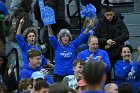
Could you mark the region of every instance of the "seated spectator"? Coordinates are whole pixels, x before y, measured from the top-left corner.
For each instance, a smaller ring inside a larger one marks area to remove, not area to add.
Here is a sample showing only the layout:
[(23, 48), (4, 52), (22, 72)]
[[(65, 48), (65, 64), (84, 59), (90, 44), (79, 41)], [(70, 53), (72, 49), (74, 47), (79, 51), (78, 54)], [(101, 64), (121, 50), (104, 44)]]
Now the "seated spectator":
[[(54, 78), (53, 78), (55, 82), (61, 82), (65, 76), (69, 75), (73, 75), (74, 74), (73, 67), (73, 62), (75, 58), (75, 48), (76, 50), (78, 46), (84, 42), (87, 37), (88, 39), (88, 34), (89, 28), (88, 28), (80, 34), (80, 36), (73, 41), (70, 40), (72, 40), (72, 36), (69, 30), (67, 29), (61, 29), (59, 33), (58, 34), (58, 39), (54, 36), (52, 31), (51, 26), (48, 26), (48, 32), (50, 43), (52, 46), (54, 50), (55, 54), (55, 61), (54, 74)], [(90, 22), (89, 26), (93, 25), (92, 24), (92, 22)]]
[(57, 93), (55, 92), (60, 93), (76, 93), (74, 90), (66, 86), (61, 83), (57, 83), (53, 84), (51, 87), (50, 85), (49, 92), (47, 93)]
[(0, 82), (6, 83), (5, 84), (7, 88), (8, 92), (10, 92), (17, 89), (17, 83), (14, 72), (13, 69), (14, 71), (14, 66), (11, 64), (9, 68), (6, 67), (7, 65), (8, 60), (4, 52), (0, 52)]
[[(19, 26), (16, 33), (16, 39), (18, 43), (18, 45), (19, 45), (22, 52), (22, 54), (24, 62), (24, 67), (29, 65), (29, 59), (28, 61), (27, 51), (31, 49), (32, 48), (37, 49), (35, 50), (40, 50), (40, 48), (36, 45), (37, 41), (37, 32), (36, 34), (37, 31), (33, 28), (35, 27), (30, 27), (25, 30), (22, 37), (21, 32), (22, 25), (24, 24), (24, 19), (23, 17), (20, 21)], [(43, 59), (39, 61), (41, 61), (41, 66), (47, 64), (49, 64), (52, 68), (53, 66), (54, 65), (47, 63), (47, 61), (43, 55), (41, 53), (41, 59)]]
[[(104, 90), (106, 93), (118, 93), (118, 86), (114, 83), (109, 83), (105, 85)], [(126, 93), (127, 93), (127, 92), (126, 91)]]
[(106, 80), (105, 68), (106, 70), (104, 63), (100, 62), (87, 62), (83, 69), (83, 73), (84, 79), (87, 85), (87, 90), (86, 90), (83, 92), (81, 93), (106, 93), (102, 91), (102, 84), (104, 84)]
[[(101, 19), (99, 20), (97, 25), (94, 31), (94, 35), (97, 36), (97, 37), (99, 41), (99, 45), (100, 49), (105, 50), (106, 50), (109, 56), (110, 62), (111, 64), (111, 70), (112, 68), (114, 69), (114, 66), (116, 62), (116, 61), (121, 59), (121, 57), (119, 53), (120, 48), (125, 44), (123, 43), (129, 39), (129, 33), (126, 25), (123, 21), (117, 14), (112, 7), (106, 6), (108, 7), (105, 7), (103, 11), (103, 15)], [(110, 72), (106, 75), (108, 75), (107, 78), (107, 82), (111, 82), (113, 78), (111, 78), (111, 71), (110, 69)]]
[(90, 36), (88, 40), (88, 43), (89, 49), (87, 49), (83, 51), (78, 54), (77, 59), (81, 59), (87, 62), (90, 61), (94, 60), (102, 63), (106, 66), (106, 71), (107, 73), (110, 69), (111, 65), (110, 66), (110, 61), (108, 55), (106, 51), (98, 49), (99, 45), (98, 42), (98, 38), (95, 36)]
[(21, 79), (19, 83), (19, 89), (21, 92), (19, 93), (30, 92), (31, 90), (31, 86), (32, 88), (31, 83), (31, 79), (29, 78), (27, 79)]
[(82, 91), (86, 90), (86, 84), (84, 80), (82, 78), (78, 83), (76, 89), (77, 93), (81, 93)]
[(82, 75), (84, 64), (85, 66), (85, 62), (82, 60), (75, 60), (73, 65), (74, 75), (69, 75), (64, 77), (62, 83), (67, 86), (74, 89), (75, 90), (77, 86), (77, 82), (83, 78), (83, 73)]
[(42, 59), (41, 58), (41, 52), (38, 50), (30, 49), (32, 50), (28, 51), (28, 53), (29, 65), (28, 65), (22, 69), (20, 75), (20, 79), (29, 78), (31, 78), (31, 76), (34, 72), (39, 71), (41, 72), (41, 70), (43, 74), (44, 73), (46, 81), (50, 84), (54, 83), (53, 82), (52, 78), (51, 77), (48, 73), (47, 70), (46, 70), (41, 67), (40, 68), (40, 63)]
[(41, 82), (37, 82), (34, 87), (35, 91), (35, 93), (48, 93), (49, 88), (49, 84), (44, 81), (39, 81)]
[[(129, 83), (123, 82), (125, 83), (123, 83), (119, 86), (118, 90), (119, 88), (118, 92), (119, 90), (119, 93), (134, 93), (134, 87)], [(136, 93), (137, 93), (137, 92), (136, 91)]]
[(5, 84), (1, 82), (0, 83), (0, 93), (7, 93), (7, 89)]
[(140, 61), (136, 62), (138, 61), (133, 61), (132, 58), (133, 48), (129, 45), (125, 45), (121, 48), (120, 53), (121, 57), (122, 55), (122, 60), (118, 60), (115, 65), (115, 70), (116, 82), (118, 85), (118, 86), (124, 82), (128, 82), (129, 83), (133, 86), (134, 86), (135, 93), (137, 93), (138, 87), (139, 85), (140, 87), (140, 78), (139, 80), (140, 76)]

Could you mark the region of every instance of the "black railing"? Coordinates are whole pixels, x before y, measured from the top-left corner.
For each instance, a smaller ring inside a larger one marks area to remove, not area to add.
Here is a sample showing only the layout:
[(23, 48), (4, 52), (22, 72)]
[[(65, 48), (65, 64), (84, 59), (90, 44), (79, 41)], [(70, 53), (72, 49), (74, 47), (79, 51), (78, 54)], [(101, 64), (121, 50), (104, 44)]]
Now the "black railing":
[(74, 18), (78, 17), (79, 19), (79, 23), (81, 26), (81, 22), (80, 9), (80, 0), (76, 0), (76, 5), (78, 10), (73, 14), (71, 16), (70, 11), (70, 4), (73, 3), (71, 2), (75, 0), (69, 0), (67, 4), (67, 14), (70, 19), (73, 18)]

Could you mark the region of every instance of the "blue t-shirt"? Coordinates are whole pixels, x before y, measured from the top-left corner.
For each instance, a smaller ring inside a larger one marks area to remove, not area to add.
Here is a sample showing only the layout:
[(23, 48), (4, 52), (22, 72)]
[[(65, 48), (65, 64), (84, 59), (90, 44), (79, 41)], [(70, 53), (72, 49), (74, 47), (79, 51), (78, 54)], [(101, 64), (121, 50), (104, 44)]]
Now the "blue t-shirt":
[[(32, 48), (36, 49), (34, 50), (39, 50), (40, 52), (40, 48), (36, 46), (33, 46), (29, 44), (26, 42), (25, 41), (22, 35), (16, 35), (16, 39), (18, 44), (20, 47), (22, 54), (22, 55), (24, 62), (24, 66), (27, 66), (29, 64), (28, 55), (27, 57), (27, 52)], [(41, 66), (48, 63), (47, 62), (47, 61), (43, 55), (41, 55), (42, 59)]]
[(7, 8), (3, 2), (1, 0), (0, 2), (0, 11), (4, 13), (3, 14), (6, 16), (9, 15), (8, 9)]
[(103, 91), (90, 91), (86, 90), (88, 91), (84, 91), (81, 93), (106, 93)]
[[(96, 56), (102, 56), (102, 59), (106, 64), (107, 65), (106, 70), (108, 72), (110, 70), (111, 66), (109, 58), (107, 52), (103, 50), (98, 49), (98, 50), (95, 51), (97, 52), (94, 52), (93, 60), (98, 61), (98, 57)], [(85, 61), (87, 60), (92, 53), (92, 52), (89, 51), (89, 49), (85, 49), (87, 50), (82, 51), (78, 54), (77, 59), (81, 59)]]
[(139, 85), (140, 87), (140, 82), (139, 84), (140, 80), (140, 64), (137, 63), (139, 62), (133, 62), (131, 65), (129, 62), (125, 62), (122, 60), (118, 60), (115, 65), (115, 71), (116, 81), (117, 85), (119, 85), (123, 83), (123, 82), (127, 82), (134, 86), (136, 92), (138, 87)]
[(57, 39), (55, 36), (53, 36), (49, 38), (50, 42), (50, 43), (52, 46), (54, 50), (55, 54), (55, 61), (54, 74), (65, 76), (74, 74), (73, 67), (73, 62), (75, 58), (75, 49), (81, 44), (82, 44), (85, 39), (88, 38), (87, 35), (86, 35), (82, 33), (78, 38), (73, 41), (68, 44), (70, 45), (65, 46), (61, 45), (61, 44)]

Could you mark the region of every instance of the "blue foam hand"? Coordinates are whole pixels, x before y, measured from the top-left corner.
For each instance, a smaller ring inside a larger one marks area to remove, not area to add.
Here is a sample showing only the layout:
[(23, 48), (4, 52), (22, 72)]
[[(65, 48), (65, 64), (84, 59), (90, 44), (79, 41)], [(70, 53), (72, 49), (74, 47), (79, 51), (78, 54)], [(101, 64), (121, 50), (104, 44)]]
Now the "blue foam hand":
[(55, 24), (56, 23), (55, 19), (55, 15), (54, 11), (51, 7), (45, 6), (44, 7), (44, 3), (43, 0), (39, 0), (39, 5), (41, 14), (41, 18), (44, 24), (44, 26), (46, 26), (50, 24)]
[(82, 18), (90, 18), (88, 19), (92, 18), (95, 18), (96, 16), (96, 8), (91, 4), (86, 5), (83, 9), (82, 9), (80, 13)]

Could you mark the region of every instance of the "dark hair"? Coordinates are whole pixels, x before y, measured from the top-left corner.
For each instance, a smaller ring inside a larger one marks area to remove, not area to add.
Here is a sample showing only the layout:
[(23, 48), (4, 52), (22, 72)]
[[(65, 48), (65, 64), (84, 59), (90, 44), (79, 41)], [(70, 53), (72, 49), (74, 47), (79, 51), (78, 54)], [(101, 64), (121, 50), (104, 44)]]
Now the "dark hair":
[(103, 76), (105, 73), (105, 67), (103, 63), (99, 62), (92, 61), (87, 63), (86, 64), (83, 69), (83, 74), (85, 82), (89, 85), (91, 85), (100, 84)]
[(39, 91), (43, 88), (49, 88), (49, 84), (45, 81), (39, 81), (41, 82), (36, 82), (36, 83), (34, 87), (35, 91)]
[(22, 7), (25, 11), (26, 12), (30, 13), (28, 12), (32, 10), (32, 9), (31, 5), (33, 1), (31, 0), (21, 0), (20, 7)]
[(129, 83), (125, 82), (121, 84), (118, 89), (119, 93), (134, 93), (134, 87)]
[(41, 52), (39, 50), (31, 49), (28, 51), (28, 58), (32, 58), (36, 56), (40, 56), (41, 54)]
[(112, 12), (110, 11), (115, 12), (115, 10), (109, 6), (107, 6), (103, 9), (103, 13), (108, 12)]
[(76, 59), (74, 62), (73, 67), (77, 67), (76, 66), (79, 62), (81, 66), (82, 64), (83, 66), (87, 63), (83, 60), (81, 59)]
[(3, 93), (7, 93), (7, 89), (5, 84), (1, 82), (0, 83), (0, 92), (3, 91), (5, 92)]
[(68, 86), (67, 88), (64, 84), (60, 83), (56, 83), (51, 86), (50, 87), (48, 93), (66, 93), (70, 92), (75, 93), (73, 92), (72, 91)]
[(125, 45), (123, 45), (120, 49), (119, 53), (121, 54), (122, 53), (122, 49), (125, 47), (129, 48), (132, 55), (133, 51), (133, 47), (131, 45), (127, 44)]
[(20, 91), (27, 90), (27, 88), (31, 83), (31, 79), (29, 78), (24, 78), (26, 79), (21, 79), (19, 83), (19, 87)]

